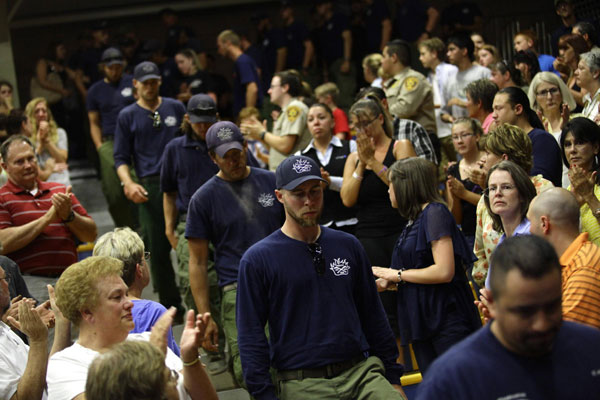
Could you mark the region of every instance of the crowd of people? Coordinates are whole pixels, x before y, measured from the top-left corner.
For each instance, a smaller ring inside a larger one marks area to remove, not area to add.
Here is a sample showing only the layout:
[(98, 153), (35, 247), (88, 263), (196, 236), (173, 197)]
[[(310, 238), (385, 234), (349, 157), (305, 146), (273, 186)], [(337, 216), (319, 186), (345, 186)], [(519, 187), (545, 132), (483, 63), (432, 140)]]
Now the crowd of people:
[[(536, 33), (527, 29), (514, 34), (514, 54), (502, 54), (480, 34), (483, 16), (473, 3), (454, 2), (442, 13), (420, 1), (398, 1), (392, 14), (383, 0), (353, 1), (351, 17), (337, 10), (333, 1), (317, 0), (314, 9), (317, 26), (311, 31), (295, 15), (294, 3), (282, 0), (280, 28), (264, 13), (253, 16), (258, 32), (254, 45), (248, 32), (225, 29), (214, 38), (218, 54), (233, 61), (232, 83), (212, 70), (213, 58), (169, 9), (160, 13), (168, 30), (165, 45), (153, 40), (140, 43), (130, 34), (111, 44), (104, 23), (93, 26), (93, 45), (71, 65), (63, 43), (52, 43), (49, 53), (38, 61), (31, 83), (31, 99), (22, 110), (14, 107), (10, 82), (0, 81), (2, 187), (0, 191), (0, 309), (0, 397), (42, 399), (217, 399), (210, 375), (229, 369), (236, 383), (256, 399), (335, 398), (406, 399), (400, 377), (417, 369), (424, 378), (415, 396), (422, 399), (445, 398), (585, 398), (599, 390), (600, 300), (600, 57), (595, 24), (577, 18), (571, 0), (554, 0), (562, 24), (552, 37), (554, 55), (538, 53)], [(68, 163), (72, 147), (83, 143), (66, 132), (79, 122), (87, 122), (90, 139), (97, 151), (102, 189), (116, 229), (97, 238), (97, 226), (72, 191)], [(95, 241), (93, 255), (78, 262), (77, 244)], [(85, 100), (86, 118), (77, 119), (72, 97)], [(160, 301), (144, 300), (143, 290), (151, 281)], [(185, 325), (179, 343), (172, 334), (173, 323)], [(563, 377), (579, 384), (565, 386)]]

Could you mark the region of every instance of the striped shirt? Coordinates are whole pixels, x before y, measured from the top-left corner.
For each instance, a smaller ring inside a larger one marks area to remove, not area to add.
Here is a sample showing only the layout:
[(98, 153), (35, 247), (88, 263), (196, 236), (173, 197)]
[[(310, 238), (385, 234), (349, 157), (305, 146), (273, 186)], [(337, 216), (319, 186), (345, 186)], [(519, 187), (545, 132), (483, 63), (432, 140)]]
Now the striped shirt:
[(564, 319), (581, 323), (600, 328), (600, 248), (588, 240), (588, 232), (583, 232), (576, 238), (560, 257), (560, 263), (562, 267), (562, 306)]
[[(46, 227), (39, 236), (23, 248), (6, 255), (18, 264), (22, 273), (37, 275), (57, 275), (69, 266), (77, 261), (75, 237), (66, 225), (57, 219)], [(16, 185), (9, 180), (5, 185), (0, 188), (0, 229), (4, 229), (24, 225), (43, 216), (52, 206), (51, 199), (52, 195), (60, 192), (64, 193), (66, 189), (64, 185), (54, 182), (37, 182), (38, 191), (34, 194)], [(73, 211), (85, 217), (90, 217), (74, 195), (71, 195)]]

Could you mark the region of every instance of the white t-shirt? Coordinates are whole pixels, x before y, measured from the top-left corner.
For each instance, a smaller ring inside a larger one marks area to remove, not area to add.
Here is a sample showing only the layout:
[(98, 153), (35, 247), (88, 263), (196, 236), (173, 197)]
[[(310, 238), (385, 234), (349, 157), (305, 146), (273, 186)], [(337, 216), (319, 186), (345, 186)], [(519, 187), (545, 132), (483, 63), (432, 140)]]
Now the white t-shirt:
[[(24, 343), (21, 338), (14, 333), (8, 325), (0, 321), (0, 399), (10, 399), (16, 393), (18, 385), (27, 365), (29, 346)], [(46, 400), (47, 396), (45, 390), (41, 399)]]
[[(458, 98), (463, 101), (467, 100), (465, 88), (471, 82), (481, 79), (489, 79), (491, 75), (491, 71), (487, 68), (478, 65), (474, 65), (463, 71), (459, 71), (448, 79), (447, 85), (444, 89), (444, 97), (446, 102), (453, 98)], [(469, 116), (466, 108), (454, 105), (449, 108), (446, 104), (444, 111), (451, 114), (455, 118)]]
[[(51, 400), (70, 400), (85, 391), (86, 380), (89, 367), (92, 362), (99, 353), (83, 346), (76, 342), (71, 346), (53, 355), (50, 359), (48, 365), (47, 379), (48, 389), (48, 398)], [(180, 372), (183, 368), (181, 359), (167, 347), (167, 354), (165, 362), (167, 367)], [(183, 383), (183, 374), (180, 374), (177, 386), (180, 399), (191, 399), (186, 390)], [(129, 334), (126, 340), (138, 340), (149, 341), (150, 336), (150, 332)]]

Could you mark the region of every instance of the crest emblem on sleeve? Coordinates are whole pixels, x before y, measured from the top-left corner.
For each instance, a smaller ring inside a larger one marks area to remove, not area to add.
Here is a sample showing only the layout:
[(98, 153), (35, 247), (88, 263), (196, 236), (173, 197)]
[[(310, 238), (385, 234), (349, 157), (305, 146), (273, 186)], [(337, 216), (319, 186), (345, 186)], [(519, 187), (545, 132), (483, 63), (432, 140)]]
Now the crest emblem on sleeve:
[(404, 85), (406, 89), (406, 90), (411, 91), (415, 89), (418, 86), (419, 82), (418, 78), (414, 77), (409, 77), (404, 81)]
[(295, 172), (299, 174), (311, 171), (312, 167), (312, 165), (307, 161), (303, 159), (299, 159), (294, 162), (292, 168)]
[(290, 122), (294, 122), (299, 116), (301, 112), (298, 106), (292, 106), (287, 108), (287, 117)]

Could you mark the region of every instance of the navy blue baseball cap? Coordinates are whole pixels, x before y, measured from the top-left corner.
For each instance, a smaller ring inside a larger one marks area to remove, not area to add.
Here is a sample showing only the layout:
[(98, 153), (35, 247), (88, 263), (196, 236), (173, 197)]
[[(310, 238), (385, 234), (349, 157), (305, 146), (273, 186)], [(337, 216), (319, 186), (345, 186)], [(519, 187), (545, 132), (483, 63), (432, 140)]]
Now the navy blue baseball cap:
[(311, 158), (303, 156), (290, 156), (283, 161), (276, 169), (276, 186), (278, 189), (293, 190), (301, 184), (309, 180), (319, 180), (327, 183), (327, 181), (322, 178), (319, 165)]
[(160, 71), (156, 64), (149, 61), (145, 61), (140, 63), (135, 67), (134, 72), (134, 79), (140, 82), (143, 82), (150, 79), (161, 79)]
[(109, 66), (116, 64), (124, 65), (125, 61), (121, 52), (118, 48), (110, 47), (103, 51), (101, 58), (101, 61), (104, 65)]
[(209, 151), (213, 151), (222, 158), (230, 149), (236, 149), (242, 151), (244, 148), (243, 144), (245, 140), (238, 127), (233, 123), (229, 121), (221, 121), (214, 124), (207, 130), (206, 139), (207, 147)]
[(213, 123), (217, 121), (217, 108), (215, 102), (209, 95), (203, 94), (197, 94), (190, 98), (187, 105), (187, 113), (191, 123), (209, 122)]

